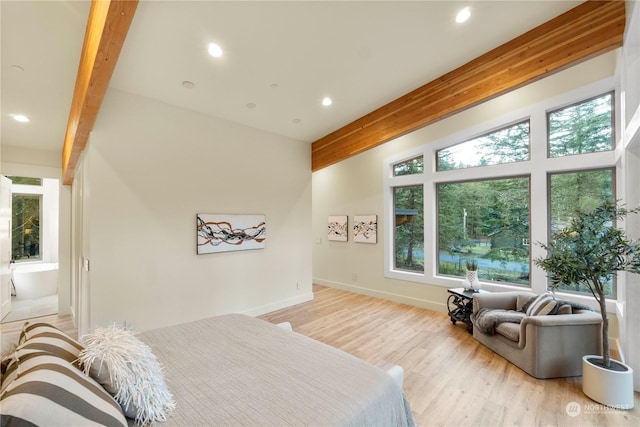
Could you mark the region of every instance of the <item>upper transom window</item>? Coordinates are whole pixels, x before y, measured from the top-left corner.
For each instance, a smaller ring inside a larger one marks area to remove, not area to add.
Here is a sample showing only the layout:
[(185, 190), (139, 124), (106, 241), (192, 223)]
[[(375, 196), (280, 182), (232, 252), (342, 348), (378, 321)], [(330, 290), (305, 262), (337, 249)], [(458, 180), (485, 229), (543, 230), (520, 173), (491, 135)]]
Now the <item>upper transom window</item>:
[(500, 129), (492, 132), (441, 150), (436, 150), (437, 171), (451, 170), (524, 161), (529, 159), (529, 147), (530, 143), (529, 134), (529, 119)]
[(548, 129), (548, 149), (549, 157), (557, 157), (596, 152), (613, 150), (613, 126), (612, 101), (613, 93), (606, 94), (560, 109), (547, 113)]
[(393, 165), (393, 172), (394, 176), (417, 174), (423, 173), (424, 169), (423, 155), (415, 158), (399, 163)]

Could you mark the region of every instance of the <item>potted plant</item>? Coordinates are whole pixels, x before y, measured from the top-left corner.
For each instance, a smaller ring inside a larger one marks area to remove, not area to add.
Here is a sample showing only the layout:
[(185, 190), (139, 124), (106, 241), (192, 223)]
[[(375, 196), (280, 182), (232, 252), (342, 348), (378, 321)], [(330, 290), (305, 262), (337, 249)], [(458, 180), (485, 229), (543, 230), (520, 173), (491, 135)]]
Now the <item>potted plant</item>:
[[(640, 274), (640, 242), (631, 240), (624, 231), (616, 227), (616, 220), (622, 220), (628, 215), (640, 212), (640, 208), (629, 210), (612, 201), (608, 201), (590, 211), (578, 210), (569, 225), (553, 235), (548, 245), (539, 243), (547, 252), (547, 257), (535, 259), (535, 264), (546, 271), (550, 280), (549, 288), (554, 290), (561, 286), (579, 284), (588, 289), (597, 301), (602, 318), (602, 355), (587, 355), (583, 357), (583, 390), (586, 395), (600, 403), (622, 409), (632, 409), (634, 404), (633, 387), (633, 372), (631, 368), (619, 361), (611, 359), (610, 352), (608, 328), (609, 324), (606, 307), (606, 286), (611, 283), (617, 272), (622, 271)], [(622, 383), (607, 384), (609, 376)]]

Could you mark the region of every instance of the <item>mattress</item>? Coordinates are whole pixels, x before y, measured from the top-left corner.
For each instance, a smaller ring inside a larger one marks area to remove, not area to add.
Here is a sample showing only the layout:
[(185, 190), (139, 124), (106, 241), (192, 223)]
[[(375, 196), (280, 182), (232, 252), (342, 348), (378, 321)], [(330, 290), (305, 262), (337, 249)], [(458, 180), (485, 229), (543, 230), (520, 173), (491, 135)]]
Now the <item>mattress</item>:
[(294, 332), (287, 331), (267, 322), (240, 314), (230, 314), (140, 333), (139, 337), (150, 346), (164, 369), (166, 381), (176, 400), (176, 409), (162, 426), (298, 426), (414, 426), (409, 404), (401, 388), (386, 372), (342, 351)]

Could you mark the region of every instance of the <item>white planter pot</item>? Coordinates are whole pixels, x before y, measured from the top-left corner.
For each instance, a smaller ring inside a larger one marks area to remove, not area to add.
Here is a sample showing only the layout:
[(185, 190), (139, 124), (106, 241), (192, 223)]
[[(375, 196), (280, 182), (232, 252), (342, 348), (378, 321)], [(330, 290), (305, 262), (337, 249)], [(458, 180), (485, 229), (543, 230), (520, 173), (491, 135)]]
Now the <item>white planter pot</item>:
[(634, 408), (633, 372), (632, 368), (616, 360), (611, 359), (612, 363), (614, 362), (627, 369), (624, 371), (619, 371), (604, 368), (588, 361), (588, 359), (595, 359), (602, 360), (602, 357), (597, 355), (586, 355), (582, 357), (583, 381), (582, 387), (585, 394), (596, 402), (618, 409), (623, 409), (628, 410)]

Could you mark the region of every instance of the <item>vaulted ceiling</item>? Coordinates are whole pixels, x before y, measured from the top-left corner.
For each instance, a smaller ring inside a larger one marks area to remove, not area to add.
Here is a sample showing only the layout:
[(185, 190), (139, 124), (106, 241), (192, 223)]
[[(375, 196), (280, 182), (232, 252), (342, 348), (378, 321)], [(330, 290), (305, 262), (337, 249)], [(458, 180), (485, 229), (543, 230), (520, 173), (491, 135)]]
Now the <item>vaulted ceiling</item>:
[[(74, 149), (81, 149), (97, 113), (94, 96), (109, 89), (121, 90), (313, 144), (315, 170), (437, 119), (434, 109), (449, 114), (516, 86), (620, 45), (624, 26), (624, 7), (583, 7), (582, 12), (566, 12), (582, 4), (576, 1), (393, 1), (293, 2), (143, 1), (139, 3), (124, 1), (101, 2), (113, 8), (92, 31), (104, 35), (92, 48), (94, 57), (84, 72), (78, 66), (90, 7), (87, 1), (0, 1), (2, 25), (2, 144), (61, 152), (66, 133), (70, 141), (64, 155), (68, 162)], [(454, 22), (455, 14), (464, 6), (471, 7), (471, 19), (462, 25)], [(209, 42), (217, 42), (225, 52), (221, 58), (211, 58), (206, 51)], [(456, 98), (456, 105), (443, 107), (428, 100), (430, 96)], [(482, 72), (493, 74), (497, 66), (509, 71), (498, 80), (479, 76)], [(9, 114), (26, 114), (32, 119), (29, 123), (16, 123)], [(506, 45), (505, 44), (562, 14), (550, 24)], [(74, 163), (65, 169), (65, 181), (71, 182)], [(334, 99), (331, 107), (320, 105), (325, 95)], [(72, 105), (74, 86), (79, 94), (79, 103)], [(464, 66), (474, 60), (475, 72)]]

